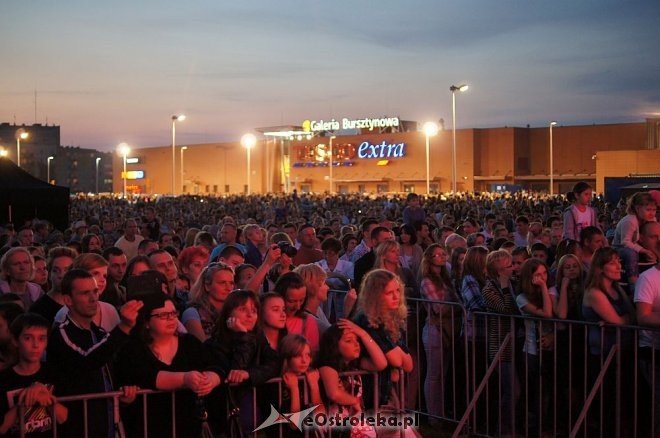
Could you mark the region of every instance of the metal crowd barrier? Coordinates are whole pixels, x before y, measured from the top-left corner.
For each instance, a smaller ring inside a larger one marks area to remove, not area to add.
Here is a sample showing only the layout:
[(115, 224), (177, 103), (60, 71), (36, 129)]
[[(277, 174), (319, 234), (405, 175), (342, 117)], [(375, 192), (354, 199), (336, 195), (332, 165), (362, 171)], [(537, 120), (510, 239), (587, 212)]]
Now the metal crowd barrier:
[[(454, 435), (579, 436), (605, 437), (609, 436), (660, 437), (660, 329), (635, 326), (616, 326), (600, 323), (503, 315), (476, 312), (472, 314), (472, 330), (466, 330), (467, 315), (461, 304), (409, 298), (408, 341), (417, 366), (407, 379), (410, 384), (406, 393), (416, 395), (415, 402), (407, 405), (408, 410), (422, 415), (431, 425), (437, 421)], [(440, 304), (445, 311), (436, 325), (451, 327), (431, 349), (425, 348), (420, 339), (421, 328), (429, 325), (428, 317), (429, 305)], [(522, 351), (529, 331), (551, 344), (548, 348), (536, 346), (536, 355)], [(424, 394), (425, 363), (430, 365), (436, 373), (430, 393)], [(649, 333), (657, 349), (639, 347), (639, 334), (643, 329)], [(600, 341), (598, 354), (589, 354), (589, 332)], [(440, 393), (440, 403), (427, 401)]]
[[(496, 436), (509, 434), (519, 436), (660, 437), (660, 329), (635, 326), (615, 326), (599, 323), (474, 312), (471, 316), (471, 329), (466, 330), (467, 313), (460, 303), (408, 298), (409, 309), (407, 339), (415, 364), (413, 371), (399, 380), (398, 395), (406, 412), (422, 417), (434, 428), (437, 423), (455, 436)], [(86, 410), (87, 401), (97, 399), (112, 399), (115, 423), (119, 417), (119, 391), (58, 398), (58, 402), (83, 401)], [(532, 330), (545, 346), (536, 345), (536, 353), (523, 351), (527, 336)], [(643, 330), (650, 334), (654, 348), (639, 348), (639, 334)], [(257, 417), (258, 388), (253, 388), (253, 424), (264, 420)], [(143, 390), (138, 393), (143, 399), (143, 414), (147, 413), (147, 397), (157, 392)], [(282, 378), (267, 381), (278, 386), (278, 404), (282, 403)], [(590, 354), (589, 333), (601, 341), (591, 347), (600, 350)], [(374, 401), (378, 401), (378, 373), (374, 373)], [(305, 383), (302, 404), (309, 403), (309, 394)], [(53, 416), (53, 435), (57, 437), (57, 426)], [(172, 413), (177, 408), (172, 394)], [(279, 436), (286, 434), (282, 425)], [(331, 295), (344, 292), (331, 290)], [(436, 331), (430, 334), (432, 324)], [(373, 374), (363, 371), (356, 374)], [(21, 417), (24, 409), (19, 407)]]

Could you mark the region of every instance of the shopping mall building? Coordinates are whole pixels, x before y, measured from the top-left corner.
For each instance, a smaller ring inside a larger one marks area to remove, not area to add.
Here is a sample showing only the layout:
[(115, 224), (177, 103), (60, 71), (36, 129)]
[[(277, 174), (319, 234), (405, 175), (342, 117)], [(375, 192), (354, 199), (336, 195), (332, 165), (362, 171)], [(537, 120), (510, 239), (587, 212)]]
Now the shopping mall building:
[[(393, 117), (358, 119), (306, 120), (300, 124), (256, 129), (257, 143), (250, 151), (250, 164), (248, 173), (248, 151), (239, 142), (176, 145), (175, 151), (169, 146), (133, 149), (126, 158), (127, 191), (135, 193), (160, 194), (181, 193), (218, 195), (245, 193), (249, 184), (251, 193), (286, 192), (296, 189), (300, 192), (363, 192), (367, 193), (406, 192), (426, 193), (427, 183), (427, 137), (420, 124)], [(456, 130), (455, 182), (459, 191), (517, 189), (548, 190), (550, 182), (549, 166), (551, 145), (553, 152), (553, 191), (565, 192), (577, 181), (584, 180), (593, 183), (599, 193), (603, 191), (605, 177), (622, 176), (660, 177), (660, 119), (648, 119), (640, 123), (571, 126), (513, 127)], [(429, 138), (428, 179), (431, 193), (451, 191), (452, 186), (452, 167), (453, 133), (450, 127)], [(114, 192), (123, 191), (123, 157), (114, 155)]]

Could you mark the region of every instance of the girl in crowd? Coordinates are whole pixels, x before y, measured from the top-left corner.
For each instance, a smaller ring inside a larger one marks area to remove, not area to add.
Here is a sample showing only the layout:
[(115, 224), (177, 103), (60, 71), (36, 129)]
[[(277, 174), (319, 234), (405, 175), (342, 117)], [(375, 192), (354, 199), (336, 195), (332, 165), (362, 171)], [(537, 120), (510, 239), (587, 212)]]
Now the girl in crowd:
[(234, 272), (227, 264), (213, 263), (203, 269), (191, 291), (190, 305), (184, 312), (181, 319), (188, 332), (203, 342), (211, 336), (224, 302), (234, 287)]
[[(175, 391), (176, 415), (176, 436), (189, 437), (199, 437), (201, 429), (196, 410), (196, 399), (207, 395), (221, 383), (221, 374), (218, 368), (211, 367), (201, 342), (191, 334), (177, 334), (177, 312), (173, 301), (164, 294), (150, 296), (143, 300), (144, 305), (140, 311), (140, 322), (136, 331), (137, 335), (120, 350), (114, 370), (121, 385), (135, 385), (141, 388), (165, 391)], [(171, 418), (172, 400), (171, 394), (163, 393), (151, 395), (146, 398), (148, 418), (142, 418), (143, 408), (142, 403), (133, 403), (124, 417), (127, 428), (135, 436), (145, 436), (143, 426), (145, 420), (149, 436), (172, 436), (172, 422)]]
[(278, 294), (273, 292), (269, 292), (261, 296), (260, 301), (261, 302), (259, 320), (262, 331), (271, 348), (275, 351), (277, 350), (280, 340), (287, 334), (286, 325), (287, 318), (285, 308), (285, 304), (284, 299)]
[(179, 270), (188, 277), (191, 285), (194, 285), (197, 281), (203, 269), (205, 268), (209, 261), (209, 252), (204, 246), (198, 245), (200, 246), (193, 246), (183, 249), (178, 257), (178, 262)]
[[(406, 398), (409, 407), (414, 408), (417, 401), (418, 389), (420, 381), (420, 377), (419, 364), (424, 361), (423, 352), (423, 347), (419, 346), (421, 336), (420, 329), (422, 326), (421, 322), (425, 316), (419, 310), (417, 301), (414, 306), (407, 306), (407, 325), (406, 329), (407, 335), (406, 344), (409, 350), (410, 355), (416, 360), (412, 361), (417, 365), (414, 371), (409, 375)], [(406, 298), (420, 298), (419, 289), (419, 283), (410, 269), (402, 267), (400, 263), (400, 246), (395, 240), (386, 240), (378, 245), (375, 250), (376, 254), (374, 265), (374, 269), (384, 269), (398, 276), (402, 281), (404, 285), (404, 294)]]
[(34, 273), (33, 277), (31, 281), (36, 284), (40, 286), (44, 292), (48, 291), (50, 288), (48, 280), (48, 276), (47, 263), (45, 258), (37, 255), (38, 256), (34, 256)]
[(401, 225), (400, 234), (397, 239), (401, 247), (400, 262), (401, 266), (409, 269), (416, 276), (418, 273), (422, 261), (423, 251), (421, 247), (417, 243), (417, 234), (413, 226), (409, 224)]
[[(488, 253), (488, 248), (481, 246), (476, 246), (468, 249), (463, 264), (463, 275), (460, 290), (460, 294), (463, 304), (467, 311), (467, 317), (465, 334), (471, 340), (478, 335), (482, 338), (485, 336), (485, 330), (474, 331), (472, 323), (473, 319), (473, 312), (482, 312), (486, 310), (486, 305), (482, 295), (482, 291), (486, 283), (487, 278), (486, 271), (486, 261)], [(486, 341), (482, 339), (482, 342)]]
[[(585, 333), (580, 326), (558, 324), (556, 333), (557, 337), (556, 347), (557, 363), (570, 365), (558, 367), (557, 372), (558, 401), (557, 401), (559, 421), (561, 425), (567, 425), (567, 415), (561, 413), (572, 411), (576, 414), (575, 408), (581, 408), (581, 396), (583, 392), (582, 386), (586, 379), (586, 371), (584, 366), (585, 348)], [(551, 287), (549, 291), (553, 305), (555, 318), (577, 321), (582, 320), (581, 306), (584, 294), (584, 280), (581, 262), (576, 255), (566, 254), (558, 262), (556, 286)], [(571, 395), (572, 406), (569, 405), (569, 391)]]
[(643, 248), (638, 242), (640, 235), (640, 228), (647, 222), (655, 221), (656, 217), (656, 205), (655, 201), (648, 192), (638, 192), (631, 196), (628, 201), (627, 210), (628, 214), (619, 221), (616, 227), (612, 244), (617, 250), (623, 262), (627, 279), (630, 284), (635, 284), (639, 275), (639, 266), (640, 256), (644, 257), (644, 261), (652, 263), (656, 263), (656, 254), (651, 250)]
[[(603, 322), (613, 325), (631, 325), (635, 323), (635, 311), (631, 302), (619, 284), (621, 277), (621, 261), (615, 250), (609, 246), (595, 251), (586, 284), (586, 291), (583, 298), (582, 311), (585, 321), (598, 323)], [(620, 416), (623, 420), (635, 418), (630, 410), (634, 405), (631, 398), (633, 385), (632, 379), (633, 373), (633, 331), (620, 329), (621, 366), (620, 371), (622, 392), (621, 397), (623, 409)], [(588, 339), (590, 358), (590, 380), (592, 384), (600, 369), (601, 364), (617, 341), (617, 334), (614, 328), (605, 328), (595, 324), (588, 327)], [(603, 400), (605, 405), (603, 414), (604, 430), (614, 430), (615, 406), (616, 394), (614, 381), (617, 373), (610, 368), (605, 377)]]
[(450, 272), (452, 283), (454, 290), (460, 290), (463, 274), (463, 268), (464, 260), (467, 252), (467, 248), (459, 247), (455, 248), (451, 255), (451, 259), (449, 265), (451, 272)]
[[(433, 415), (445, 416), (444, 399), (449, 387), (444, 385), (450, 367), (452, 347), (457, 343), (458, 333), (456, 329), (461, 327), (460, 312), (454, 312), (460, 308), (445, 304), (435, 303), (427, 306), (428, 316), (423, 329), (422, 339), (426, 355), (426, 377), (424, 385), (424, 392), (428, 411)], [(429, 300), (453, 302), (458, 303), (458, 299), (449, 273), (446, 266), (447, 262), (447, 253), (443, 246), (436, 244), (432, 244), (424, 252), (421, 268), (421, 289), (422, 297)]]
[(565, 210), (563, 221), (563, 238), (566, 239), (578, 240), (580, 235), (581, 230), (589, 226), (597, 226), (597, 211), (589, 205), (591, 201), (593, 190), (591, 186), (585, 182), (579, 182), (574, 185), (572, 192), (567, 195), (567, 199), (573, 204)]
[[(528, 412), (526, 427), (538, 434), (538, 423), (541, 412), (541, 400), (538, 388), (539, 377), (542, 384), (544, 398), (549, 400), (552, 386), (552, 371), (554, 343), (554, 326), (551, 322), (544, 323), (540, 320), (531, 319), (525, 319), (525, 339), (523, 350), (526, 354), (525, 363), (526, 386), (525, 392), (528, 396), (527, 402)], [(547, 285), (548, 272), (545, 264), (537, 258), (530, 258), (523, 263), (520, 276), (520, 294), (515, 298), (522, 315), (540, 318), (553, 318), (552, 302)]]
[[(376, 371), (383, 371), (387, 366), (388, 360), (377, 343), (366, 330), (346, 319), (342, 319), (339, 323), (330, 327), (323, 335), (321, 341), (321, 347), (316, 364), (319, 370), (328, 403), (328, 416), (338, 415), (343, 418), (359, 415), (364, 409), (363, 388), (361, 375), (340, 375), (340, 373), (359, 370)], [(358, 430), (367, 436), (375, 437), (375, 430), (371, 428)], [(348, 436), (359, 431), (355, 430), (350, 434), (345, 434)], [(364, 347), (366, 354), (361, 354)]]
[(306, 290), (306, 297), (304, 311), (316, 321), (320, 335), (331, 325), (321, 307), (328, 299), (328, 295), (329, 287), (326, 283), (326, 273), (318, 264), (306, 264), (297, 267), (294, 272), (298, 273), (305, 282)]
[(279, 294), (283, 299), (285, 303), (286, 321), (287, 333), (303, 335), (311, 345), (314, 352), (318, 351), (319, 343), (319, 333), (318, 326), (315, 319), (311, 317), (305, 312), (306, 296), (306, 287), (303, 278), (295, 272), (291, 272), (280, 277), (275, 285), (275, 292)]
[[(278, 354), (283, 363), (282, 378), (284, 385), (280, 407), (280, 412), (298, 412), (307, 407), (317, 405), (312, 415), (326, 412), (321, 396), (319, 385), (319, 370), (310, 368), (312, 360), (311, 346), (303, 336), (297, 335), (286, 335), (279, 344)], [(309, 392), (309, 401), (305, 406), (302, 402), (302, 397), (305, 381)], [(302, 433), (294, 433), (298, 430), (289, 428), (285, 436), (300, 436)], [(304, 375), (304, 379), (298, 378)]]
[(86, 234), (81, 241), (81, 247), (83, 253), (91, 253), (91, 252), (99, 254), (103, 251), (103, 243), (100, 237), (94, 234)]
[(358, 313), (355, 319), (355, 323), (367, 332), (386, 356), (389, 368), (380, 374), (379, 380), (380, 386), (380, 406), (391, 404), (401, 409), (400, 405), (392, 386), (392, 382), (398, 382), (400, 369), (410, 374), (414, 367), (413, 359), (406, 345), (405, 333), (407, 309), (403, 283), (397, 275), (385, 269), (376, 269), (371, 271), (366, 275), (358, 299)]
[[(86, 271), (94, 277), (98, 290), (98, 298), (105, 292), (108, 263), (101, 255), (93, 253), (86, 253), (80, 255), (75, 259), (71, 269), (81, 269)], [(112, 304), (99, 300), (96, 315), (93, 320), (96, 325), (101, 327), (109, 333), (120, 321), (119, 315), (116, 308)], [(59, 323), (64, 321), (69, 310), (67, 306), (63, 306), (57, 313), (54, 322)]]
[(498, 369), (500, 376), (500, 386), (502, 390), (499, 416), (501, 420), (499, 433), (503, 435), (512, 433), (512, 417), (515, 413), (515, 408), (519, 393), (519, 385), (513, 361), (512, 347), (515, 343), (514, 319), (510, 319), (505, 316), (518, 314), (511, 277), (512, 273), (512, 255), (507, 251), (501, 249), (488, 254), (486, 263), (488, 278), (482, 293), (487, 312), (505, 315), (502, 317), (488, 316), (488, 331), (489, 357), (492, 361), (508, 335), (510, 335), (509, 343), (502, 353), (500, 365)]
[(253, 394), (251, 387), (260, 385), (277, 376), (281, 368), (276, 352), (272, 349), (265, 337), (256, 330), (258, 320), (259, 306), (257, 298), (253, 292), (246, 290), (234, 290), (229, 295), (224, 303), (212, 336), (207, 343), (214, 357), (214, 363), (228, 370), (226, 381), (231, 384), (243, 384), (234, 388), (228, 388), (230, 402), (240, 409), (240, 421), (242, 432), (247, 433), (255, 429), (260, 420), (257, 413), (257, 424), (254, 423)]
[[(569, 254), (574, 255), (580, 260), (582, 259), (582, 251), (579, 243), (577, 240), (567, 239), (563, 239), (558, 243), (556, 250), (555, 259), (553, 264), (550, 268), (549, 273), (549, 284), (552, 286), (556, 284), (556, 280), (558, 269), (558, 263), (560, 259), (564, 256)], [(583, 269), (583, 281), (585, 278), (585, 274)]]

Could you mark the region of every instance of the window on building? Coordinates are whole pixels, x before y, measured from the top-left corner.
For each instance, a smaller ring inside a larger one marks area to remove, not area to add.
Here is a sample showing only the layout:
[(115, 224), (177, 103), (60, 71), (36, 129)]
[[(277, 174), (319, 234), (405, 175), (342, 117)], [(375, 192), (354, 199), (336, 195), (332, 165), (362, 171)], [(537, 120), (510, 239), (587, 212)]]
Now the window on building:
[(246, 184), (245, 183), (243, 192), (246, 194), (248, 193), (248, 185)]
[(301, 184), (301, 192), (304, 193), (310, 193), (311, 191), (311, 184)]
[(385, 193), (389, 191), (389, 189), (388, 184), (377, 184), (377, 193)]
[(403, 184), (403, 191), (406, 193), (414, 193), (415, 191), (415, 185), (413, 184)]
[(430, 183), (429, 188), (431, 194), (438, 194), (439, 192), (439, 184), (437, 183)]
[(213, 185), (213, 193), (217, 193), (218, 191), (218, 185)]
[(210, 191), (210, 185), (205, 185), (205, 193), (209, 193)]
[(182, 190), (183, 193), (186, 193), (187, 191), (187, 186), (185, 185), (183, 185)]
[(230, 187), (227, 183), (226, 185), (225, 183), (224, 188), (225, 193), (229, 193), (230, 189)]
[(338, 192), (341, 194), (348, 194), (349, 192), (349, 190), (348, 185), (338, 185)]
[(364, 193), (366, 192), (366, 188), (365, 184), (359, 184), (358, 187), (358, 193)]

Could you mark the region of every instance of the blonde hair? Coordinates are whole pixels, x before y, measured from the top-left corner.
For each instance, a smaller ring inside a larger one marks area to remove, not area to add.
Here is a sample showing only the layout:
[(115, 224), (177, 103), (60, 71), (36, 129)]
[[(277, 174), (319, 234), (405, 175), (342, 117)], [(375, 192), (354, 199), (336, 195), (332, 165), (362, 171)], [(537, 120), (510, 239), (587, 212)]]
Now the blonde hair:
[(498, 268), (496, 265), (500, 260), (504, 260), (506, 259), (510, 261), (512, 260), (512, 256), (507, 250), (502, 249), (489, 253), (486, 260), (487, 272), (488, 276), (493, 279), (498, 279)]
[(2, 269), (2, 278), (5, 280), (9, 280), (8, 275), (9, 265), (10, 261), (9, 260), (13, 255), (21, 252), (27, 254), (29, 258), (31, 264), (30, 273), (30, 278), (32, 278), (34, 271), (34, 259), (28, 249), (24, 247), (13, 247), (5, 253), (2, 257), (0, 261), (0, 265)]
[[(407, 308), (405, 298), (404, 285), (399, 276), (383, 269), (374, 269), (367, 274), (363, 280), (358, 299), (358, 309), (364, 313), (369, 323), (370, 327), (377, 328), (383, 324), (385, 330), (389, 335), (392, 341), (396, 343), (401, 337), (401, 330), (405, 328), (406, 324)], [(387, 286), (392, 280), (396, 280), (400, 294), (399, 305), (397, 309), (390, 311), (384, 311), (382, 305), (382, 294)]]
[(100, 255), (95, 253), (84, 253), (75, 258), (71, 268), (74, 269), (81, 269), (87, 271), (98, 268), (108, 266), (109, 264), (107, 260)]
[(308, 292), (308, 294), (310, 290), (310, 286), (315, 289), (326, 280), (327, 276), (326, 272), (319, 265), (313, 264), (304, 264), (295, 268), (293, 271), (294, 272), (300, 275), (304, 282)]
[(383, 258), (387, 252), (396, 247), (396, 248), (400, 249), (400, 245), (397, 241), (393, 240), (387, 240), (380, 243), (375, 249), (375, 257), (374, 268), (384, 268)]
[(197, 280), (191, 288), (190, 295), (190, 302), (197, 304), (207, 309), (211, 308), (208, 298), (208, 293), (205, 287), (209, 285), (213, 282), (213, 278), (216, 272), (223, 271), (227, 271), (231, 273), (233, 279), (234, 271), (230, 266), (223, 263), (216, 262), (208, 265), (201, 272)]

